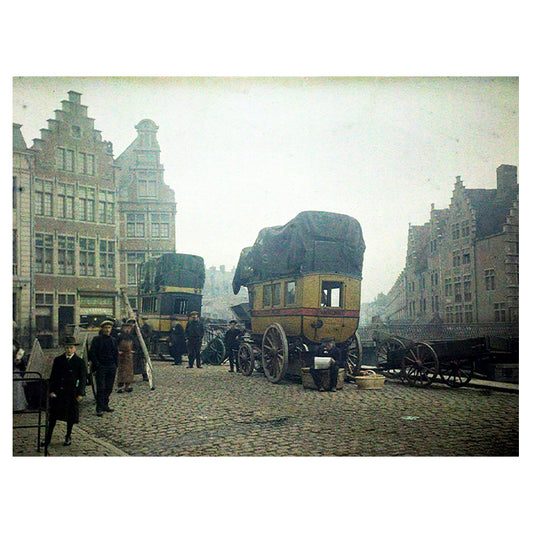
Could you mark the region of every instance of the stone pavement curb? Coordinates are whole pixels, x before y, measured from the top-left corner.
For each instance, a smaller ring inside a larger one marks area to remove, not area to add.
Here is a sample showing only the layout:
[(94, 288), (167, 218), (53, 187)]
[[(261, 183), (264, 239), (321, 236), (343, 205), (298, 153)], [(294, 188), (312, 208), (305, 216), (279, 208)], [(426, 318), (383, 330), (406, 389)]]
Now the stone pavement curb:
[(92, 435), (85, 430), (78, 427), (77, 429), (77, 433), (81, 433), (86, 439), (90, 440), (100, 447), (105, 449), (113, 456), (121, 456), (130, 457), (130, 455), (108, 442), (98, 438)]

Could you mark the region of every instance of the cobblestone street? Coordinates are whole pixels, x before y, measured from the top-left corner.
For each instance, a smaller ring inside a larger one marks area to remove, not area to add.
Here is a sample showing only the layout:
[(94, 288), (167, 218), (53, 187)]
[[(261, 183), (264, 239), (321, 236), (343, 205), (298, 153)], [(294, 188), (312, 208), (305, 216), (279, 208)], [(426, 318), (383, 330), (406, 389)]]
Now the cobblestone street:
[[(190, 369), (165, 362), (154, 362), (156, 386), (152, 392), (146, 383), (137, 381), (131, 394), (112, 394), (111, 405), (117, 411), (96, 418), (90, 386), (82, 403), (81, 422), (74, 430), (72, 447), (62, 447), (64, 423), (59, 422), (49, 449), (51, 455), (210, 456), (518, 456), (518, 394), (473, 388), (452, 389), (436, 384), (427, 389), (407, 387), (395, 382), (387, 382), (383, 390), (359, 390), (351, 382), (335, 393), (306, 390), (298, 383), (287, 381), (274, 385), (258, 372), (249, 377), (228, 373), (228, 366), (205, 366), (201, 369)], [(14, 455), (26, 455), (21, 444), (23, 429), (14, 433)], [(28, 454), (37, 455), (35, 448)]]

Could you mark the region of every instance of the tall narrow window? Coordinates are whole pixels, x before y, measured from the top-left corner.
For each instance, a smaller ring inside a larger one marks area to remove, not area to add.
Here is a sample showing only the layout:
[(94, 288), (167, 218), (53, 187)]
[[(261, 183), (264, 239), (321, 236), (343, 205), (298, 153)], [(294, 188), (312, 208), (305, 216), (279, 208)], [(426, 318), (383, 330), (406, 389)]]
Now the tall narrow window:
[(35, 264), (37, 273), (52, 273), (53, 257), (53, 235), (42, 233), (35, 233), (35, 253), (36, 251)]
[(115, 241), (100, 239), (100, 275), (103, 277), (113, 277), (115, 273)]
[(80, 237), (79, 241), (80, 253), (79, 259), (80, 267), (80, 275), (89, 276), (95, 276), (95, 238), (90, 238)]
[(495, 273), (494, 269), (488, 269), (484, 271), (485, 275), (485, 286), (486, 290), (495, 290)]
[(343, 282), (323, 281), (321, 289), (321, 307), (342, 307), (343, 304), (342, 299), (342, 294)]
[(58, 238), (58, 274), (73, 275), (75, 272), (74, 263), (75, 265), (74, 256), (75, 240), (73, 236), (59, 235)]

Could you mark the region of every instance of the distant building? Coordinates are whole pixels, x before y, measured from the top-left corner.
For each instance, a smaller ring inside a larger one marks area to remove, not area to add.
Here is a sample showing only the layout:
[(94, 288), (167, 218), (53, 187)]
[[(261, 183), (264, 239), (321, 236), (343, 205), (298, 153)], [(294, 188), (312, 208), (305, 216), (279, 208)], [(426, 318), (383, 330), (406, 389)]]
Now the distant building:
[(213, 266), (207, 269), (203, 294), (202, 309), (202, 316), (206, 318), (229, 320), (236, 318), (231, 311), (231, 307), (248, 301), (248, 294), (246, 288), (242, 288), (237, 296), (233, 294), (232, 283), (235, 271), (235, 267), (227, 271), (223, 264), (218, 269)]
[(509, 165), (501, 165), (497, 170), (497, 189), (466, 189), (458, 176), (448, 209), (437, 210), (432, 204), (429, 221), (422, 226), (409, 226), (406, 267), (387, 296), (382, 318), (387, 321), (401, 321), (415, 323), (426, 323), (437, 316), (447, 323), (518, 322), (518, 198), (517, 167)]
[[(23, 186), (17, 199), (24, 208), (18, 213), (26, 220), (17, 222), (24, 233), (24, 242), (30, 244), (24, 253), (31, 254), (30, 265), (34, 291), (29, 320), (29, 330), (40, 339), (43, 346), (55, 346), (68, 325), (81, 322), (97, 323), (102, 317), (115, 315), (117, 308), (118, 266), (118, 235), (116, 221), (116, 192), (112, 144), (102, 139), (101, 132), (94, 128), (94, 119), (87, 116), (87, 106), (81, 104), (81, 94), (70, 90), (67, 99), (61, 102), (62, 108), (55, 111), (55, 118), (48, 120), (48, 128), (41, 128), (41, 137), (33, 140), (34, 168), (28, 190)], [(14, 148), (19, 166), (17, 172), (27, 185), (28, 175), (20, 170), (24, 165), (21, 138), (17, 133), (14, 137)], [(25, 226), (28, 221), (31, 225), (31, 236)], [(28, 306), (22, 297), (25, 317)]]
[[(132, 307), (138, 311), (137, 292), (137, 273), (140, 264), (149, 259), (165, 253), (176, 251), (176, 229), (175, 225), (176, 205), (174, 192), (164, 181), (164, 168), (160, 161), (160, 149), (157, 139), (158, 126), (151, 119), (143, 119), (136, 125), (137, 137), (123, 153), (116, 159), (118, 194), (120, 253), (120, 285), (127, 289)], [(121, 312), (124, 317), (127, 312), (123, 309)]]

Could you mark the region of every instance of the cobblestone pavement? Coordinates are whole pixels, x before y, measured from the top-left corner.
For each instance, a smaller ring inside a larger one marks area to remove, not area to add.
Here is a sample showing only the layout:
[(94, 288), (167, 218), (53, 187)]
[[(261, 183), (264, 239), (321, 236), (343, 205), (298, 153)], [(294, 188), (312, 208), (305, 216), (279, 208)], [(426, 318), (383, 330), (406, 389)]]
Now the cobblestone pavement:
[[(95, 416), (94, 401), (89, 387), (82, 403), (81, 422), (73, 431), (73, 446), (62, 447), (64, 423), (58, 422), (50, 450), (50, 455), (111, 455), (158, 456), (508, 456), (518, 455), (518, 394), (471, 388), (452, 389), (434, 384), (428, 389), (414, 388), (388, 381), (383, 390), (359, 390), (351, 382), (335, 393), (306, 390), (298, 383), (287, 381), (274, 385), (258, 372), (249, 377), (228, 373), (228, 367), (205, 366), (201, 369), (190, 369), (165, 362), (154, 362), (156, 386), (151, 392), (147, 383), (136, 381), (133, 393), (112, 394), (111, 405), (117, 410), (100, 418)], [(14, 431), (14, 456), (28, 453), (15, 453), (18, 439)], [(80, 439), (91, 442), (87, 447)]]

